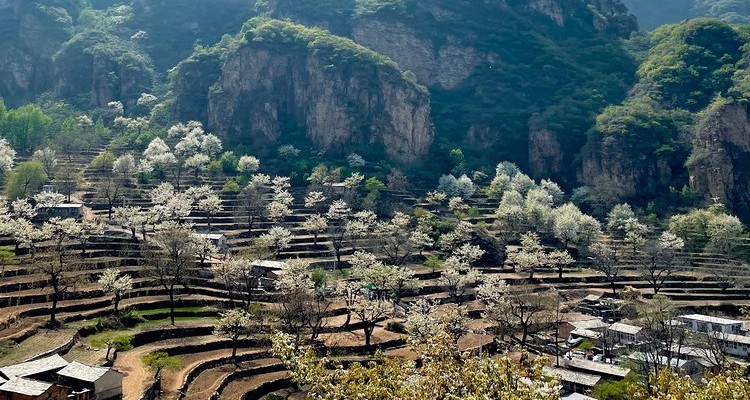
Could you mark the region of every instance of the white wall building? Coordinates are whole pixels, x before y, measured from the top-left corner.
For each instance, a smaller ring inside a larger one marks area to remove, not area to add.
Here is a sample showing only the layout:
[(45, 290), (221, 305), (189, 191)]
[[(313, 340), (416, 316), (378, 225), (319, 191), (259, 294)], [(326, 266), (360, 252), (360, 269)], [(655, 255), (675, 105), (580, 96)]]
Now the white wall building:
[(677, 317), (679, 321), (685, 324), (685, 328), (693, 331), (706, 333), (717, 332), (725, 334), (740, 334), (743, 326), (743, 321), (724, 318), (698, 314), (689, 314)]

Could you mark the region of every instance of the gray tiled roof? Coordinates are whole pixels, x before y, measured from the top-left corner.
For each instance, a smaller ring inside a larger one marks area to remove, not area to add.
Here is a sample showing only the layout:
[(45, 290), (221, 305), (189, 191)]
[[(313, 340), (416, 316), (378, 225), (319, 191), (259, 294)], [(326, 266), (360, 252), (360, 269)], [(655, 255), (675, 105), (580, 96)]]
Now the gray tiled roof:
[(75, 361), (74, 361), (58, 372), (57, 375), (68, 377), (86, 382), (95, 382), (111, 369), (104, 367), (97, 367), (91, 366)]
[(21, 377), (14, 377), (1, 385), (0, 386), (0, 392), (7, 392), (30, 396), (39, 396), (47, 391), (53, 384), (49, 383)]
[(0, 368), (0, 374), (8, 378), (15, 377), (26, 377), (61, 369), (68, 365), (68, 362), (57, 354), (53, 354), (53, 355), (35, 360), (8, 366)]

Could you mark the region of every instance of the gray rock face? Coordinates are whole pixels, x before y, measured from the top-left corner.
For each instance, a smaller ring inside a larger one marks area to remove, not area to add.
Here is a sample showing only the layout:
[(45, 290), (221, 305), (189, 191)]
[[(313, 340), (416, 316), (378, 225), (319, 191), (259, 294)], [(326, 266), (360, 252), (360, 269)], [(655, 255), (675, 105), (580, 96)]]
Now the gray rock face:
[[(37, 95), (47, 89), (52, 79), (52, 57), (72, 32), (72, 21), (65, 8), (46, 8), (44, 2), (33, 2), (29, 0), (1, 0), (0, 5), (0, 45), (3, 49), (0, 55), (0, 96), (12, 107), (31, 101)], [(76, 12), (75, 2), (70, 2), (71, 12)]]
[(559, 176), (562, 170), (563, 156), (563, 152), (556, 133), (550, 130), (543, 121), (532, 119), (529, 125), (529, 163), (532, 176), (536, 178), (545, 178), (551, 176)]
[(343, 154), (350, 149), (360, 146), (382, 146), (388, 156), (400, 162), (414, 163), (426, 154), (434, 137), (430, 119), (429, 93), (422, 88), (405, 80), (397, 69), (389, 66), (361, 65), (349, 68), (329, 65), (308, 49), (251, 42), (228, 56), (222, 74), (209, 97), (208, 128), (225, 136), (227, 141), (260, 144), (274, 144), (282, 140), (283, 124), (290, 121), (304, 129), (306, 137), (321, 151)]
[(709, 200), (714, 199), (724, 204), (746, 220), (750, 215), (750, 111), (745, 104), (727, 104), (717, 109), (711, 110), (696, 127), (696, 134), (693, 144), (693, 153), (688, 164), (691, 187)]
[(444, 89), (453, 89), (460, 85), (484, 59), (474, 48), (463, 45), (455, 38), (450, 37), (441, 45), (436, 47), (432, 42), (420, 38), (420, 34), (413, 29), (400, 22), (389, 22), (377, 20), (367, 20), (356, 23), (352, 31), (352, 37), (354, 41), (379, 53), (387, 55), (399, 64), (402, 69), (411, 71), (415, 74), (419, 82), (429, 86), (438, 86)]

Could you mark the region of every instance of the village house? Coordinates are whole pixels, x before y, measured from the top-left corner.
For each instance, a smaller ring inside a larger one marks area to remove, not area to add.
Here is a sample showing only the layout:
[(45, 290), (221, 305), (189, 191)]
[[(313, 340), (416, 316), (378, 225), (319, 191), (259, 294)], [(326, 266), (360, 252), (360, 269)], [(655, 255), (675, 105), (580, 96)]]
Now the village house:
[(30, 361), (12, 365), (0, 368), (0, 377), (9, 380), (14, 377), (19, 377), (32, 379), (47, 382), (57, 382), (57, 372), (67, 366), (69, 363), (56, 353), (49, 356)]
[(69, 398), (70, 389), (65, 387), (50, 383), (33, 379), (15, 376), (0, 385), (0, 399), (7, 400), (89, 400), (86, 398)]
[(120, 399), (122, 395), (122, 384), (123, 374), (111, 368), (90, 366), (76, 361), (69, 363), (56, 353), (42, 358), (0, 368), (0, 400), (97, 400)]
[(641, 333), (643, 328), (636, 326), (618, 322), (611, 325), (607, 329), (608, 332), (614, 343), (618, 344), (627, 345), (634, 344), (642, 340)]
[(709, 333), (712, 332), (717, 332), (725, 334), (741, 334), (743, 326), (743, 321), (698, 314), (681, 315), (677, 318), (683, 325), (687, 329), (697, 332)]
[(122, 397), (122, 386), (123, 374), (120, 372), (111, 368), (90, 366), (76, 361), (74, 361), (57, 373), (59, 378), (58, 382), (75, 390), (82, 391), (90, 390), (94, 393), (92, 398), (96, 400), (101, 400), (116, 399)]
[(601, 376), (604, 380), (622, 380), (630, 373), (630, 369), (615, 365), (578, 358), (574, 358), (570, 359), (566, 359), (564, 364), (567, 369), (578, 372)]
[(696, 359), (687, 360), (674, 357), (671, 358), (661, 355), (656, 356), (643, 354), (645, 353), (635, 352), (627, 357), (639, 367), (642, 373), (646, 373), (651, 365), (658, 365), (659, 368), (669, 367), (674, 372), (682, 376), (688, 376), (696, 382), (701, 382), (707, 369)]
[(543, 369), (543, 373), (545, 376), (552, 377), (556, 376), (560, 378), (560, 383), (565, 390), (572, 392), (583, 394), (589, 393), (594, 386), (600, 382), (601, 378), (600, 376), (594, 375), (573, 371), (567, 369), (555, 367), (545, 367)]
[(227, 251), (228, 247), (227, 237), (222, 234), (198, 233), (197, 236), (201, 239), (206, 239), (210, 241), (212, 245), (214, 245), (221, 253), (225, 253)]

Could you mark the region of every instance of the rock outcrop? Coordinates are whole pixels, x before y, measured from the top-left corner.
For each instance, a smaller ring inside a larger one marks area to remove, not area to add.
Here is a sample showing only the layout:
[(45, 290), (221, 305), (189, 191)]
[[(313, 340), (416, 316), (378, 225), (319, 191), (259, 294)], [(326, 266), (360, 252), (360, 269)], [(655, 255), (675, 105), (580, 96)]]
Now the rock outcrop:
[(704, 195), (709, 201), (716, 200), (726, 205), (745, 220), (750, 219), (750, 109), (747, 104), (727, 103), (709, 109), (696, 126), (692, 157), (688, 160), (691, 188)]
[(79, 0), (58, 0), (43, 2), (24, 0), (0, 0), (0, 60), (0, 95), (9, 106), (16, 106), (33, 100), (35, 96), (47, 90), (52, 80), (52, 57), (72, 34), (73, 26), (72, 16), (76, 16), (81, 5)]
[(123, 102), (127, 108), (135, 107), (138, 97), (145, 92), (149, 92), (153, 82), (153, 71), (149, 59), (125, 42), (111, 35), (93, 31), (77, 35), (67, 42), (55, 56), (54, 67), (55, 78), (53, 89), (55, 95), (81, 107), (105, 107), (108, 102), (116, 100)]
[[(288, 22), (271, 20), (260, 24), (266, 30), (291, 30), (306, 38), (304, 43), (271, 39), (283, 35), (280, 31), (266, 37), (254, 36), (253, 31), (247, 32), (246, 43), (227, 54), (220, 76), (209, 90), (207, 118), (209, 129), (223, 136), (228, 143), (266, 145), (289, 142), (293, 126), (304, 132), (305, 138), (321, 151), (344, 155), (359, 148), (381, 149), (391, 158), (402, 163), (413, 163), (423, 158), (430, 148), (434, 135), (430, 117), (430, 96), (426, 89), (407, 79), (392, 61), (348, 40)], [(206, 75), (192, 73), (189, 62), (180, 68), (177, 76), (176, 109), (186, 111), (179, 103), (193, 99), (181, 98), (181, 94), (195, 92), (187, 89), (194, 84), (201, 90), (205, 89)]]

